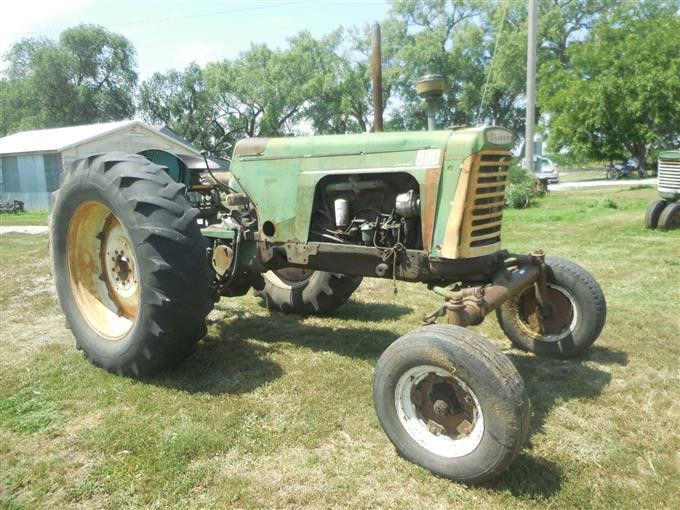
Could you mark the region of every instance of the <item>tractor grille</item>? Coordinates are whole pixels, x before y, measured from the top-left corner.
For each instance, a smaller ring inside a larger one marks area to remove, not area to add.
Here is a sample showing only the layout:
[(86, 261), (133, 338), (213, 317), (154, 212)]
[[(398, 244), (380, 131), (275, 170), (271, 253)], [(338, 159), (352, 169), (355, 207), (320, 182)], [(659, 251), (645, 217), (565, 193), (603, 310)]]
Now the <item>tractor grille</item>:
[(658, 165), (658, 187), (660, 191), (680, 192), (680, 160), (660, 159)]
[(504, 205), (505, 188), (510, 164), (510, 153), (506, 151), (483, 151), (476, 156), (471, 168), (467, 196), (468, 203), (465, 208), (462, 226), (460, 253), (462, 257), (472, 257), (485, 255), (500, 249), (501, 235), (501, 224)]

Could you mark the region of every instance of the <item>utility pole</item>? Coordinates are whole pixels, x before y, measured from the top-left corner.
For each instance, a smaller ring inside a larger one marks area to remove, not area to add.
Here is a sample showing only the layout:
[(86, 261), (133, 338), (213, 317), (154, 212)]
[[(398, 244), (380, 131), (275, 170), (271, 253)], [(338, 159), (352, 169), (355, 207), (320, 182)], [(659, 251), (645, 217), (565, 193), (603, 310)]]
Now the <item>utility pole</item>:
[(528, 0), (528, 34), (527, 67), (526, 104), (525, 137), (525, 165), (533, 174), (534, 168), (534, 144), (535, 120), (535, 100), (536, 78), (536, 52), (537, 30), (537, 0)]

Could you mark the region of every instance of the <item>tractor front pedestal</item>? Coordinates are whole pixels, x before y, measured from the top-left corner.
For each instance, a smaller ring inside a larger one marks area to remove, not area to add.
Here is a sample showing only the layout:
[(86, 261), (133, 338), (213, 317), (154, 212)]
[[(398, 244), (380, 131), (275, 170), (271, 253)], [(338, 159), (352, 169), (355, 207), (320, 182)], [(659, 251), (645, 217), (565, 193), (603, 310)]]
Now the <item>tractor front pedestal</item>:
[(536, 251), (527, 256), (510, 255), (506, 260), (503, 268), (496, 272), (489, 285), (449, 289), (438, 287), (432, 289), (447, 300), (435, 311), (423, 318), (423, 325), (433, 325), (438, 317), (447, 316), (449, 324), (464, 327), (480, 324), (488, 314), (495, 310), (497, 318), (505, 335), (519, 348), (545, 356), (564, 359), (581, 355), (598, 337), (606, 320), (606, 304), (603, 292), (595, 279), (585, 269), (570, 261), (554, 257), (546, 257), (542, 251)]
[(446, 298), (445, 303), (435, 311), (423, 318), (423, 325), (434, 324), (437, 317), (447, 315), (449, 324), (465, 327), (480, 324), (489, 313), (500, 308), (502, 304), (534, 285), (541, 314), (549, 314), (549, 304), (545, 302), (548, 294), (546, 273), (545, 256), (542, 251), (536, 251), (527, 256), (511, 256), (507, 261), (504, 268), (497, 272), (494, 276), (491, 284), (486, 286), (469, 287), (453, 290), (440, 287), (433, 287), (434, 292)]

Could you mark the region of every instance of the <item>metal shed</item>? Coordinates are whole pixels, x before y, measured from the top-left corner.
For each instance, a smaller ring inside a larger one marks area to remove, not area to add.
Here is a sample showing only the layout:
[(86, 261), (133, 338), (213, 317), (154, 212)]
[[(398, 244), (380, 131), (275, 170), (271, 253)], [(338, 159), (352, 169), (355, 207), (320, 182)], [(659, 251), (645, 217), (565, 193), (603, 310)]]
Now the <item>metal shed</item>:
[(0, 198), (6, 200), (23, 200), (26, 210), (50, 210), (52, 205), (52, 194), (58, 187), (61, 173), (72, 165), (75, 160), (94, 154), (115, 151), (121, 151), (133, 153), (148, 149), (161, 149), (180, 154), (201, 155), (198, 150), (177, 136), (173, 136), (166, 131), (151, 127), (138, 120), (128, 120), (117, 122), (21, 132), (0, 139)]

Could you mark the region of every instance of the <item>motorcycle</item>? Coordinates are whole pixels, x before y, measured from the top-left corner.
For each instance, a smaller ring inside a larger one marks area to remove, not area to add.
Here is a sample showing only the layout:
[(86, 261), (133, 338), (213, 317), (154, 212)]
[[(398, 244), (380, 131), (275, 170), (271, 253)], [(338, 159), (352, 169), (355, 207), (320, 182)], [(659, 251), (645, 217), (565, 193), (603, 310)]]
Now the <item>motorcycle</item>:
[(635, 171), (641, 179), (646, 176), (645, 172), (639, 165), (637, 161), (633, 159), (630, 159), (626, 161), (618, 164), (611, 163), (605, 167), (606, 178), (610, 180), (616, 180), (623, 177), (630, 177)]

